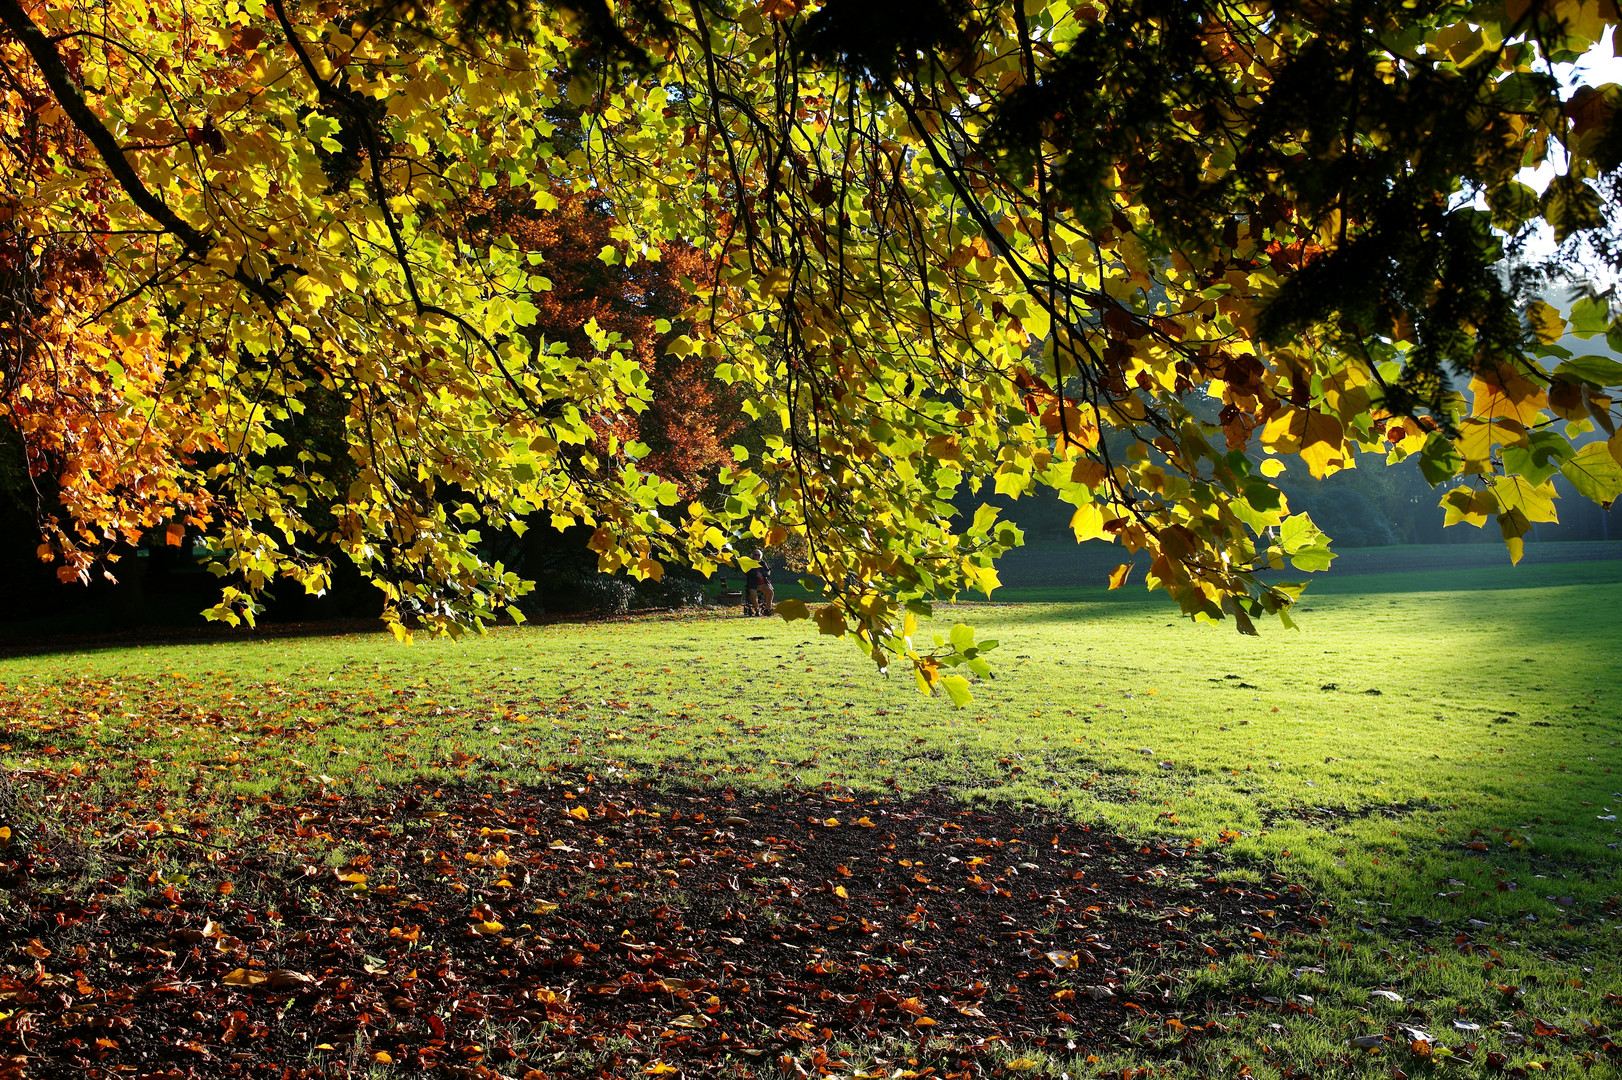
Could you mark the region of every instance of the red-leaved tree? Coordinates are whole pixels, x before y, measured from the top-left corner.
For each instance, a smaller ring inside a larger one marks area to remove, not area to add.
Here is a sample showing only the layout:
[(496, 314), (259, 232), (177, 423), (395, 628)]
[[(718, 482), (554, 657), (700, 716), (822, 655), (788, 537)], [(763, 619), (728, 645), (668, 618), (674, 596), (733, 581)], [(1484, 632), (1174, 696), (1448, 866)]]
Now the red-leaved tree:
[(648, 373), (652, 403), (640, 413), (627, 409), (594, 418), (602, 436), (617, 435), (621, 445), (634, 440), (651, 448), (640, 465), (677, 484), (684, 498), (699, 498), (712, 486), (721, 463), (731, 460), (729, 445), (744, 423), (733, 395), (710, 372), (713, 363), (696, 356), (667, 355), (664, 344), (684, 331), (683, 313), (694, 305), (693, 286), (714, 274), (713, 263), (700, 251), (688, 245), (666, 245), (655, 260), (640, 258), (628, 264), (628, 243), (614, 235), (616, 223), (609, 207), (589, 193), (558, 192), (556, 209), (539, 210), (526, 198), (495, 188), (467, 215), (469, 233), (480, 239), (508, 235), (522, 251), (539, 253), (545, 258), (538, 270), (551, 282), (551, 291), (534, 294), (533, 301), (540, 310), (533, 329), (549, 343), (566, 342), (572, 354), (585, 356), (593, 347), (585, 325), (593, 321), (602, 331), (621, 335), (621, 348)]

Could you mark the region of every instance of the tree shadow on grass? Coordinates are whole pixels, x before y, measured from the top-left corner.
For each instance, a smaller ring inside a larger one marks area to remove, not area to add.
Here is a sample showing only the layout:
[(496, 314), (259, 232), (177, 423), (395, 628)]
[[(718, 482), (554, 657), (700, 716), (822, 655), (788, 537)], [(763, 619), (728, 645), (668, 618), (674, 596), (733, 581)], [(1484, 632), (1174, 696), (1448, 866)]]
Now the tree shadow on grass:
[(262, 624), (256, 627), (229, 627), (214, 625), (199, 627), (144, 627), (126, 630), (79, 634), (67, 633), (0, 639), (0, 659), (51, 656), (139, 648), (162, 648), (179, 646), (269, 641), (330, 636), (377, 635), (388, 631), (376, 618)]

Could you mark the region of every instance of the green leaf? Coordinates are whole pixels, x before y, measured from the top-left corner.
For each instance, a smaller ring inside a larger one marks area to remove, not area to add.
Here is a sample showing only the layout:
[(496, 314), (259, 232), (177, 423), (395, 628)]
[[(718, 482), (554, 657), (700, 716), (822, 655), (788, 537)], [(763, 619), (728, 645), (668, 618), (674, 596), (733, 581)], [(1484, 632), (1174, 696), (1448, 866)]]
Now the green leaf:
[(1573, 233), (1597, 227), (1605, 223), (1600, 194), (1578, 176), (1569, 173), (1557, 177), (1548, 185), (1542, 200), (1543, 217), (1554, 229), (1556, 243), (1562, 243)]
[(1455, 443), (1438, 432), (1433, 431), (1428, 436), (1419, 453), (1419, 468), (1424, 479), (1433, 487), (1453, 479), (1458, 476), (1465, 462)]
[(1487, 202), (1492, 211), (1492, 222), (1494, 226), (1507, 232), (1512, 232), (1520, 226), (1538, 215), (1540, 206), (1539, 195), (1534, 189), (1519, 181), (1510, 180), (1494, 188), (1488, 193)]
[(1573, 305), (1569, 318), (1569, 332), (1584, 339), (1608, 332), (1612, 323), (1609, 301), (1594, 297), (1583, 297)]
[(566, 90), (566, 97), (569, 103), (579, 108), (584, 108), (592, 102), (595, 92), (589, 77), (585, 75), (580, 75), (570, 81)]
[(1029, 487), (1031, 480), (1029, 473), (1016, 468), (1005, 466), (996, 471), (994, 482), (994, 490), (996, 494), (1018, 499)]
[(1622, 491), (1622, 464), (1614, 458), (1605, 442), (1595, 441), (1584, 446), (1560, 468), (1560, 473), (1578, 493), (1608, 509)]
[(940, 683), (953, 703), (960, 708), (964, 707), (972, 702), (973, 697), (968, 680), (962, 676), (953, 674), (942, 677)]
[(989, 504), (982, 504), (976, 509), (972, 524), (968, 530), (971, 535), (986, 535), (994, 524), (1000, 512), (998, 508)]
[(1284, 520), (1279, 531), (1280, 544), (1295, 568), (1308, 573), (1326, 571), (1335, 556), (1330, 550), (1328, 537), (1318, 529), (1307, 514), (1296, 514)]
[(1319, 533), (1307, 514), (1296, 514), (1284, 520), (1280, 526), (1279, 535), (1280, 545), (1287, 555), (1311, 543)]
[(1506, 473), (1518, 474), (1534, 485), (1540, 485), (1561, 468), (1561, 463), (1572, 457), (1575, 451), (1568, 439), (1554, 431), (1540, 431), (1529, 434), (1527, 447), (1503, 447), (1501, 454)]
[(1553, 374), (1557, 377), (1564, 377), (1574, 381), (1580, 381), (1598, 387), (1622, 386), (1622, 363), (1612, 358), (1589, 354), (1564, 361), (1555, 367)]
[(1308, 573), (1329, 571), (1332, 560), (1337, 556), (1330, 550), (1328, 536), (1321, 536), (1318, 542), (1308, 548), (1303, 548), (1289, 558), (1292, 564), (1297, 570)]

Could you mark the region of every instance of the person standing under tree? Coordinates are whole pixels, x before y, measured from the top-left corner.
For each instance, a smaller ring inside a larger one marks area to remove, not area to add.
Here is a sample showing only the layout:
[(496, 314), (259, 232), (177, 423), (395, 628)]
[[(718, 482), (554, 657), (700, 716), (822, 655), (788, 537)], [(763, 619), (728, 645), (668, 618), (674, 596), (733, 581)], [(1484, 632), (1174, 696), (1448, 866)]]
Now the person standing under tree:
[(759, 564), (745, 573), (745, 598), (744, 611), (745, 615), (771, 615), (774, 604), (774, 597), (769, 568), (766, 564), (763, 550), (755, 549), (751, 556)]

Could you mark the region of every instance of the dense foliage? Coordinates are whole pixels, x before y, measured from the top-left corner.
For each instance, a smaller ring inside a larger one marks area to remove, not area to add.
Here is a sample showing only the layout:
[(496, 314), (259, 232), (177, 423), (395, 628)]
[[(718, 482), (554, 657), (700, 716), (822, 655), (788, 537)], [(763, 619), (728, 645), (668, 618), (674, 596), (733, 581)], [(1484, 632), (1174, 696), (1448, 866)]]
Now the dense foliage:
[[(1288, 456), (1321, 479), (1369, 457), (1417, 458), (1431, 483), (1469, 479), (1444, 495), (1449, 522), (1497, 523), (1514, 554), (1533, 522), (1555, 520), (1551, 476), (1606, 504), (1622, 489), (1622, 439), (1613, 433), (1622, 365), (1555, 346), (1566, 333), (1619, 336), (1607, 295), (1581, 295), (1566, 315), (1532, 294), (1551, 270), (1614, 270), (1613, 177), (1622, 157), (1616, 86), (1563, 90), (1551, 66), (1581, 55), (1618, 20), (1612, 4), (1301, 2), (854, 0), (395, 3), (0, 0), (4, 191), (0, 207), (1, 402), (59, 510), (44, 517), (46, 552), (79, 577), (139, 537), (207, 535), (228, 582), (217, 618), (252, 618), (254, 596), (276, 577), (323, 589), (335, 559), (351, 559), (384, 590), (390, 622), (452, 632), (508, 609), (529, 586), (488, 554), (489, 531), (589, 523), (601, 568), (657, 577), (669, 561), (707, 570), (794, 535), (831, 599), (814, 614), (824, 633), (851, 634), (879, 663), (905, 652), (924, 687), (968, 692), (942, 662), (985, 670), (971, 636), (915, 644), (910, 621), (933, 598), (997, 585), (994, 559), (1021, 538), (989, 509), (955, 520), (952, 496), (989, 476), (1004, 496), (1049, 486), (1074, 507), (1073, 533), (1149, 553), (1149, 579), (1198, 619), (1284, 614), (1299, 589), (1258, 575), (1328, 566), (1328, 540), (1271, 482)], [(535, 216), (490, 212), (513, 200), (575, 218), (573, 240), (609, 229), (596, 258), (630, 268), (679, 258), (688, 325), (657, 315), (670, 373), (661, 380), (628, 332), (604, 316), (559, 324), (546, 248), (523, 239)], [(757, 445), (731, 447), (724, 501), (691, 500), (645, 437), (617, 422), (719, 381), (753, 422)], [(336, 455), (302, 438), (301, 419), (317, 400), (342, 402)], [(1524, 252), (1542, 228), (1562, 246), (1541, 269)], [(1522, 172), (1543, 163), (1555, 176), (1540, 194)]]

